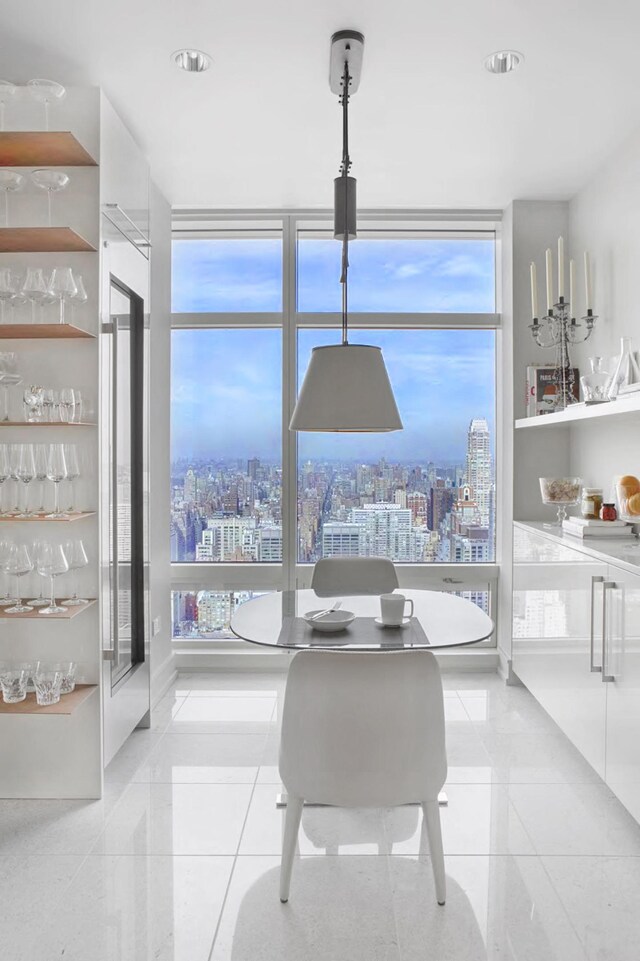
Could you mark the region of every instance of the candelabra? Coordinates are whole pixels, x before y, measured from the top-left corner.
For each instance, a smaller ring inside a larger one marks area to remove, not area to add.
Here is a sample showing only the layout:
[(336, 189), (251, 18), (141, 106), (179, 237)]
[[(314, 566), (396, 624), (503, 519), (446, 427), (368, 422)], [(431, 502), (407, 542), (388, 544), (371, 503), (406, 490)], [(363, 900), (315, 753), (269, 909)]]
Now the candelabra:
[(556, 354), (553, 382), (555, 387), (555, 397), (551, 407), (552, 411), (562, 410), (576, 402), (574, 370), (570, 358), (569, 347), (586, 341), (590, 337), (597, 317), (590, 308), (582, 319), (579, 324), (571, 314), (571, 304), (561, 297), (541, 320), (535, 317), (530, 327), (535, 343), (543, 349), (555, 348)]

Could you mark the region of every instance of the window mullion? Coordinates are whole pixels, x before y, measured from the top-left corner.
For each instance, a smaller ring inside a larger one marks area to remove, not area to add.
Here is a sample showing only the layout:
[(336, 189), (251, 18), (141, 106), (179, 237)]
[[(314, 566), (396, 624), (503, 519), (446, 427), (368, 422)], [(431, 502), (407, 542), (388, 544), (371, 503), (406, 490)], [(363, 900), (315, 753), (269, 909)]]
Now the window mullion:
[(283, 236), (282, 351), (282, 514), (283, 538), (283, 581), (285, 588), (295, 589), (295, 573), (297, 557), (297, 435), (288, 429), (295, 403), (297, 390), (297, 358), (295, 316), (296, 296), (295, 224), (292, 217), (283, 217)]

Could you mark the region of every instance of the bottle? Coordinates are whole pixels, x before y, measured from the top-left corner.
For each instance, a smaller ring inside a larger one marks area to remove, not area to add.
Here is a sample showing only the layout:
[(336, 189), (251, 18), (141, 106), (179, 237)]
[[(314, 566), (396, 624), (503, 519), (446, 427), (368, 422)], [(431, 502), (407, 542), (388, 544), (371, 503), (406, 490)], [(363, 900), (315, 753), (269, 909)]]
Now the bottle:
[(603, 503), (600, 514), (600, 518), (604, 521), (615, 521), (617, 518), (617, 511), (614, 503)]
[(584, 519), (589, 519), (594, 520), (599, 518), (601, 509), (603, 505), (603, 493), (602, 489), (596, 488), (589, 488), (585, 487), (582, 492), (581, 507), (581, 514)]

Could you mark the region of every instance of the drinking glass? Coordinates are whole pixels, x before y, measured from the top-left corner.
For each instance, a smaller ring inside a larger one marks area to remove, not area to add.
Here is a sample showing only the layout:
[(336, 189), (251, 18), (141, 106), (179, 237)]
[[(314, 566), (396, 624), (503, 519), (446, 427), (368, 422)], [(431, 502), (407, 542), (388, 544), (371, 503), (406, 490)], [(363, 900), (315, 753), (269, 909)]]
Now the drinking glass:
[(70, 423), (74, 421), (75, 403), (75, 394), (73, 388), (62, 388), (59, 393), (60, 403), (60, 420), (66, 423)]
[(30, 573), (33, 569), (33, 563), (26, 545), (21, 545), (11, 544), (6, 562), (5, 570), (16, 578), (16, 592), (17, 602), (10, 607), (5, 608), (5, 613), (29, 613), (34, 609), (30, 606), (22, 603), (20, 599), (21, 595), (19, 588), (19, 584), (20, 578)]
[(83, 396), (81, 391), (75, 388), (73, 389), (74, 395), (74, 408), (72, 422), (77, 423), (82, 422), (83, 416)]
[(67, 476), (67, 471), (65, 453), (63, 444), (58, 443), (50, 445), (48, 454), (47, 465), (47, 477), (54, 485), (54, 511), (46, 516), (51, 519), (60, 519), (68, 516), (65, 512), (60, 510), (59, 503), (59, 485)]
[(38, 573), (50, 579), (50, 602), (47, 606), (40, 609), (38, 613), (45, 615), (66, 613), (66, 608), (57, 604), (55, 597), (55, 578), (68, 572), (69, 566), (62, 546), (45, 543), (39, 553), (38, 558)]
[(63, 674), (58, 665), (50, 665), (46, 663), (39, 663), (33, 674), (33, 679), (35, 688), (37, 704), (43, 706), (55, 704), (60, 701)]
[(25, 183), (25, 177), (16, 171), (4, 168), (0, 170), (0, 190), (2, 190), (4, 195), (3, 208), (3, 223), (5, 227), (9, 227), (9, 217), (8, 196), (9, 192), (15, 192), (21, 190)]
[(66, 509), (69, 513), (77, 510), (75, 502), (75, 482), (80, 476), (79, 462), (76, 444), (65, 445), (65, 459), (67, 472), (66, 479), (69, 483), (69, 497), (70, 501)]
[(2, 499), (2, 493), (4, 490), (4, 483), (11, 478), (10, 459), (10, 454), (8, 445), (1, 444), (0, 447), (0, 517), (5, 516), (10, 516), (10, 511), (2, 509), (1, 501)]
[(33, 445), (29, 444), (18, 444), (17, 461), (15, 475), (16, 479), (23, 484), (25, 488), (24, 509), (16, 515), (19, 518), (29, 518), (34, 512), (29, 509), (29, 485), (34, 479), (36, 475)]
[(45, 130), (49, 131), (49, 115), (51, 103), (63, 99), (66, 93), (66, 89), (60, 83), (46, 79), (38, 78), (27, 81), (27, 88), (34, 99), (38, 102), (44, 104), (45, 112)]
[(29, 385), (23, 392), (23, 399), (25, 418), (26, 422), (31, 423), (43, 422), (43, 410), (44, 388), (37, 385)]
[(16, 94), (17, 85), (10, 81), (4, 79), (0, 79), (0, 131), (4, 131), (5, 121), (5, 111), (7, 102)]
[(71, 301), (72, 309), (72, 321), (75, 317), (75, 313), (76, 307), (84, 306), (88, 299), (88, 295), (84, 286), (82, 275), (74, 274), (74, 278), (77, 290)]
[(40, 484), (40, 504), (34, 513), (41, 514), (45, 514), (46, 510), (45, 503), (45, 483), (48, 479), (48, 452), (47, 445), (41, 443), (34, 445), (35, 472), (35, 478)]
[(65, 322), (65, 304), (73, 298), (77, 294), (77, 289), (71, 268), (68, 267), (64, 268), (55, 268), (49, 281), (48, 290), (60, 304), (60, 316), (59, 321), (61, 324)]
[[(41, 540), (36, 540), (32, 543), (31, 554), (34, 564), (36, 572), (39, 576), (40, 556), (46, 542)], [(40, 584), (40, 588), (38, 596), (26, 602), (33, 607), (39, 608), (48, 606), (49, 600), (44, 595), (43, 583), (42, 578), (39, 578)]]
[(28, 685), (32, 671), (32, 665), (29, 663), (5, 663), (0, 668), (0, 684), (2, 691), (3, 699), (5, 703), (19, 703), (26, 699)]
[(73, 661), (68, 662), (62, 662), (51, 665), (52, 669), (58, 670), (62, 673), (61, 695), (72, 693), (75, 688), (76, 681), (77, 663)]
[(4, 393), (3, 415), (0, 420), (7, 422), (10, 420), (9, 411), (9, 391), (11, 387), (19, 385), (22, 381), (22, 376), (19, 372), (18, 367), (17, 354), (13, 352), (0, 352), (0, 385), (3, 389)]
[(22, 292), (31, 303), (32, 307), (32, 323), (36, 324), (36, 305), (41, 307), (45, 303), (50, 302), (51, 297), (47, 281), (42, 268), (27, 268), (22, 287)]
[(61, 603), (66, 607), (82, 606), (89, 603), (87, 599), (78, 597), (77, 588), (77, 571), (88, 565), (88, 558), (82, 540), (73, 540), (65, 543), (64, 547), (65, 555), (68, 561), (69, 569), (72, 573), (72, 593), (70, 598)]
[(56, 169), (38, 169), (31, 172), (31, 179), (35, 186), (47, 192), (48, 227), (52, 227), (52, 193), (61, 191), (66, 188), (70, 181), (69, 176), (63, 171)]
[(0, 322), (5, 324), (5, 307), (8, 302), (11, 306), (16, 293), (16, 277), (15, 272), (8, 267), (0, 268)]
[(19, 602), (17, 598), (10, 592), (10, 578), (7, 569), (7, 564), (12, 544), (9, 540), (0, 540), (0, 569), (9, 583), (9, 590), (5, 590), (3, 594), (0, 598), (0, 605), (5, 606), (12, 605)]
[(54, 422), (54, 409), (56, 401), (56, 392), (51, 388), (45, 388), (43, 392), (43, 414), (45, 422), (49, 423)]

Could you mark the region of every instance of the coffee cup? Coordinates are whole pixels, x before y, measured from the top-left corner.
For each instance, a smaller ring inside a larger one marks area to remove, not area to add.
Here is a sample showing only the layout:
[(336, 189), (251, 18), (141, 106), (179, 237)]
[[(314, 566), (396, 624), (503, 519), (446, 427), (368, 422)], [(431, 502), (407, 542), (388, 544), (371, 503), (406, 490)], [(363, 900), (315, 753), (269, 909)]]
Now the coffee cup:
[(403, 622), (405, 615), (405, 608), (406, 604), (410, 604), (410, 610), (409, 617), (414, 616), (414, 601), (401, 594), (390, 593), (381, 595), (380, 599), (381, 607), (381, 620), (383, 624), (390, 626), (400, 626)]

